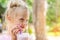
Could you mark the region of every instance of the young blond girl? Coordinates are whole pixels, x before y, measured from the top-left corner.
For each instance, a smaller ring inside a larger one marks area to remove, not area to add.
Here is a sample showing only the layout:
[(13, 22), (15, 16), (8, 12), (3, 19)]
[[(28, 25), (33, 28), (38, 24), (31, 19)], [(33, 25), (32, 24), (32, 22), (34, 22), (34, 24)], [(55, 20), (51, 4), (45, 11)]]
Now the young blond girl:
[[(25, 3), (21, 0), (11, 0), (9, 4), (8, 5), (5, 15), (6, 28), (7, 32), (5, 35), (4, 33), (2, 37), (0, 37), (0, 40), (17, 40), (18, 36), (17, 38), (17, 34), (21, 34), (25, 32), (24, 31), (27, 29), (28, 25), (29, 13), (28, 9)], [(27, 37), (23, 38), (20, 40), (29, 40), (29, 38)], [(27, 35), (28, 37), (28, 34)]]

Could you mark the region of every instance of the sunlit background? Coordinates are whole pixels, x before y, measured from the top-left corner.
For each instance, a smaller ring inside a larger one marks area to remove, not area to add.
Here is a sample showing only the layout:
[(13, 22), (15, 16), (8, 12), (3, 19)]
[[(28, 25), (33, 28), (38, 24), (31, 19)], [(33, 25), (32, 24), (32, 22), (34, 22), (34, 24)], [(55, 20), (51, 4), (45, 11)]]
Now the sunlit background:
[[(54, 38), (58, 38), (59, 40), (60, 34), (60, 0), (47, 0), (48, 6), (47, 12), (46, 15), (46, 25), (47, 35), (53, 37)], [(0, 0), (0, 33), (2, 33), (2, 30), (5, 30), (5, 26), (7, 24), (2, 22), (4, 22), (4, 17), (3, 16), (5, 15), (3, 15), (6, 9), (7, 4), (8, 0)], [(29, 7), (31, 15), (30, 13), (29, 25), (30, 23), (31, 25), (33, 21), (32, 20), (32, 9), (33, 1), (31, 0), (27, 0), (27, 3)], [(29, 29), (29, 33), (32, 33), (33, 30), (31, 29)]]

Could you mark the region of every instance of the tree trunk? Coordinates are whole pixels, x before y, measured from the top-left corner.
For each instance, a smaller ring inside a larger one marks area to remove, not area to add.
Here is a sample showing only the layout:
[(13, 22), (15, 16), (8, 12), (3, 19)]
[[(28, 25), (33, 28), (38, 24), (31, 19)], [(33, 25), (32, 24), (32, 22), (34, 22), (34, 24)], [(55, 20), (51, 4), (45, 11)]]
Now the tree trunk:
[(34, 18), (33, 16), (34, 20), (33, 23), (34, 21), (34, 25), (36, 33), (36, 40), (47, 40), (46, 37), (45, 31), (46, 33), (45, 29), (46, 25), (45, 27), (46, 23), (46, 19), (44, 14), (45, 10), (45, 1), (47, 0), (34, 0), (34, 4), (33, 9), (34, 7), (33, 11), (34, 15), (33, 13)]

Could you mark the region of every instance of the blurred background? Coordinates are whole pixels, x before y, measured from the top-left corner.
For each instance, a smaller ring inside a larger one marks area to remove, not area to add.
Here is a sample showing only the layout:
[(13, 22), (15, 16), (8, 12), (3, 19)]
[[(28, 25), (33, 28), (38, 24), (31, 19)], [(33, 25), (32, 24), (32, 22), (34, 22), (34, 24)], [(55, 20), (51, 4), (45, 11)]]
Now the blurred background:
[[(60, 36), (60, 0), (47, 0), (48, 6), (48, 7), (46, 15), (46, 25), (47, 35), (54, 36)], [(0, 0), (0, 34), (5, 27), (2, 26), (5, 26), (5, 23), (3, 23), (4, 21), (4, 17), (3, 16), (5, 15), (3, 15), (6, 9), (7, 4), (8, 0)], [(30, 13), (30, 17), (29, 22), (31, 25), (33, 21), (32, 20), (32, 11), (33, 1), (32, 0), (28, 0), (26, 1), (29, 7), (31, 15)], [(29, 30), (30, 32), (31, 34), (31, 29)], [(2, 27), (3, 27), (3, 28), (2, 29)]]

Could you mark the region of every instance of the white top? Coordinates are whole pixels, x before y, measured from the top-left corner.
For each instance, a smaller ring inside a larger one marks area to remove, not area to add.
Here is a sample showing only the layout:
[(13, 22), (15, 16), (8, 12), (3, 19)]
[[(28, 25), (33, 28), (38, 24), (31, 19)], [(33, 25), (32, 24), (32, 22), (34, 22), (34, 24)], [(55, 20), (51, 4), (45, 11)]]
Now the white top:
[[(20, 35), (19, 33), (17, 36), (17, 40), (27, 40), (25, 39), (23, 38), (28, 38), (30, 40), (35, 40), (35, 36), (33, 35), (29, 35), (28, 33), (24, 33)], [(11, 36), (7, 34), (4, 34), (0, 35), (0, 40), (11, 40)]]
[(11, 40), (11, 37), (9, 35), (5, 34), (1, 34), (0, 36), (0, 40)]

